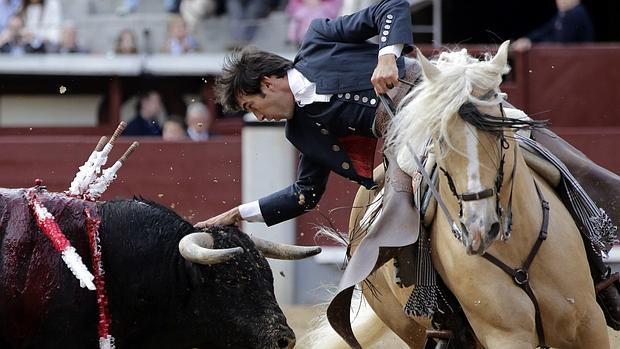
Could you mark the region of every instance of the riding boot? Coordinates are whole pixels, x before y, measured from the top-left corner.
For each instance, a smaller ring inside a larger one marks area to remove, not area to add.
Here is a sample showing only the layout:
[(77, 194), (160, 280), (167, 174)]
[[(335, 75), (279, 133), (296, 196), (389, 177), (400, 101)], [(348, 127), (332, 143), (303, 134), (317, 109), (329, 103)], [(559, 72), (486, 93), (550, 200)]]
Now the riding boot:
[(413, 195), (412, 178), (399, 167), (396, 161), (396, 157), (391, 150), (386, 150), (384, 154), (387, 165), (384, 188), (383, 205), (381, 214), (371, 227), (367, 236), (380, 236), (384, 235), (408, 237), (409, 239), (403, 239), (403, 241), (408, 240), (414, 235), (416, 240), (419, 233), (419, 222), (420, 224), (419, 211), (414, 207)]
[(614, 225), (620, 225), (620, 176), (598, 165), (578, 150), (551, 131), (546, 129), (534, 129), (532, 132), (532, 138), (544, 146), (563, 162), (575, 178), (592, 199), (596, 205), (604, 210), (610, 218)]
[[(601, 167), (589, 159), (585, 155), (552, 132), (545, 129), (534, 129), (532, 133), (532, 138), (544, 146), (561, 160), (595, 203), (599, 207), (605, 210), (615, 226), (620, 225), (620, 205), (618, 201), (620, 197), (620, 177), (613, 173)], [(575, 219), (582, 234), (590, 268), (597, 292), (597, 301), (603, 310), (608, 326), (620, 331), (620, 283), (618, 279), (618, 273), (610, 274), (610, 269), (603, 262), (600, 251), (596, 251), (592, 243), (584, 232), (584, 227)], [(558, 192), (574, 218), (578, 217), (575, 213), (563, 188), (559, 188)]]

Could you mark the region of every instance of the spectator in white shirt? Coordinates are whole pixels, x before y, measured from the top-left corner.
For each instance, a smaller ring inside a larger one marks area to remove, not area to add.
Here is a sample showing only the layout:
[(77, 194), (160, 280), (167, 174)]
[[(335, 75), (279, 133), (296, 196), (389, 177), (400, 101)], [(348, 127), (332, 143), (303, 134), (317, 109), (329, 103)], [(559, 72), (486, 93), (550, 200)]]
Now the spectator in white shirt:
[(53, 45), (58, 45), (61, 38), (61, 28), (63, 19), (62, 14), (62, 8), (59, 0), (24, 0), (22, 11), (22, 15), (24, 19), (26, 30), (32, 34), (33, 38), (32, 45), (37, 47), (37, 44), (44, 45), (50, 44)]
[(207, 108), (203, 103), (197, 102), (193, 102), (188, 106), (186, 114), (187, 134), (194, 141), (204, 141), (209, 139), (212, 135), (210, 130), (214, 121)]

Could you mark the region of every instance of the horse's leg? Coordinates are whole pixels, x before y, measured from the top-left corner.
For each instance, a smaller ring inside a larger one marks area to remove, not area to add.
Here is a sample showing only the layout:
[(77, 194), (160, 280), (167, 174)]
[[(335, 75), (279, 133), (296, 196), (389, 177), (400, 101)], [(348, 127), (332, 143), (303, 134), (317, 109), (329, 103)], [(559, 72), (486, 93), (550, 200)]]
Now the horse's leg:
[[(426, 341), (426, 327), (419, 324), (414, 320), (405, 315), (403, 310), (404, 304), (398, 297), (391, 286), (395, 282), (390, 276), (394, 272), (388, 268), (389, 263), (380, 268), (366, 279), (372, 284), (372, 290), (368, 287), (364, 285), (363, 292), (364, 296), (379, 318), (397, 335), (411, 348), (424, 348)], [(402, 288), (403, 292), (411, 292), (411, 288)]]
[(488, 330), (488, 328), (484, 337), (480, 339), (485, 349), (535, 349), (538, 345), (538, 340), (532, 337), (530, 333), (523, 332), (519, 333), (513, 330), (504, 330), (496, 329)]
[[(581, 325), (577, 329), (575, 339), (563, 347), (568, 349), (591, 348), (610, 348), (610, 341), (606, 323), (604, 318), (593, 313), (587, 313), (581, 321)], [(598, 304), (593, 304), (592, 307), (598, 307)]]

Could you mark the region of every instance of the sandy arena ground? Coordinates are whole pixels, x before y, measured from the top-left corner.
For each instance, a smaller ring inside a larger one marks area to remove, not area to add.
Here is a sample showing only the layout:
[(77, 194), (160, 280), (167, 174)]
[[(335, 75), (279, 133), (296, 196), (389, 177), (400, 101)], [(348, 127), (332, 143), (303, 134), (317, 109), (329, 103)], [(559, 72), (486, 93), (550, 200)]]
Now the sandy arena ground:
[[(312, 319), (319, 315), (321, 310), (319, 308), (310, 306), (288, 306), (282, 308), (288, 320), (289, 324), (293, 329), (298, 339), (301, 338), (308, 329), (309, 323)], [(378, 343), (367, 349), (402, 349), (400, 348), (407, 349), (407, 346), (394, 335), (391, 334), (386, 336)], [(609, 332), (611, 344), (611, 348), (616, 349), (620, 349), (620, 332), (610, 330)], [(306, 348), (298, 347), (301, 349), (308, 349)]]

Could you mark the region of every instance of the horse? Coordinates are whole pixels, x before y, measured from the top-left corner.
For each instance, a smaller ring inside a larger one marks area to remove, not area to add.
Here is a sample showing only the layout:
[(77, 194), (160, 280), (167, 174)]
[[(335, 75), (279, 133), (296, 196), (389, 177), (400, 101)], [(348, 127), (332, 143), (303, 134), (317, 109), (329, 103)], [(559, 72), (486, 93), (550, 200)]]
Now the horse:
[[(534, 122), (528, 122), (524, 113), (516, 109), (503, 107), (505, 95), (498, 89), (503, 75), (508, 72), (507, 56), (509, 42), (503, 42), (494, 58), (481, 61), (469, 55), (466, 50), (442, 53), (434, 65), (418, 51), (417, 55), (423, 70), (423, 80), (403, 101), (388, 131), (385, 145), (397, 152), (400, 168), (411, 174), (418, 170), (411, 153), (421, 153), (431, 138), (431, 149), (442, 172), (436, 187), (446, 211), (438, 209), (430, 226), (430, 245), (433, 265), (447, 287), (457, 299), (480, 345), (485, 348), (530, 348), (550, 346), (561, 348), (610, 348), (603, 312), (598, 305), (583, 242), (578, 229), (569, 212), (551, 186), (527, 165), (515, 135), (518, 129), (541, 126)], [(407, 317), (402, 310), (415, 286), (400, 288), (394, 283), (395, 266), (389, 262), (375, 270), (366, 280), (374, 287), (364, 287), (362, 291), (378, 318), (412, 348), (424, 348), (426, 339), (419, 335), (420, 328), (429, 328), (429, 321)], [(355, 199), (350, 221), (351, 254), (368, 228), (368, 216), (380, 190), (360, 189)]]

